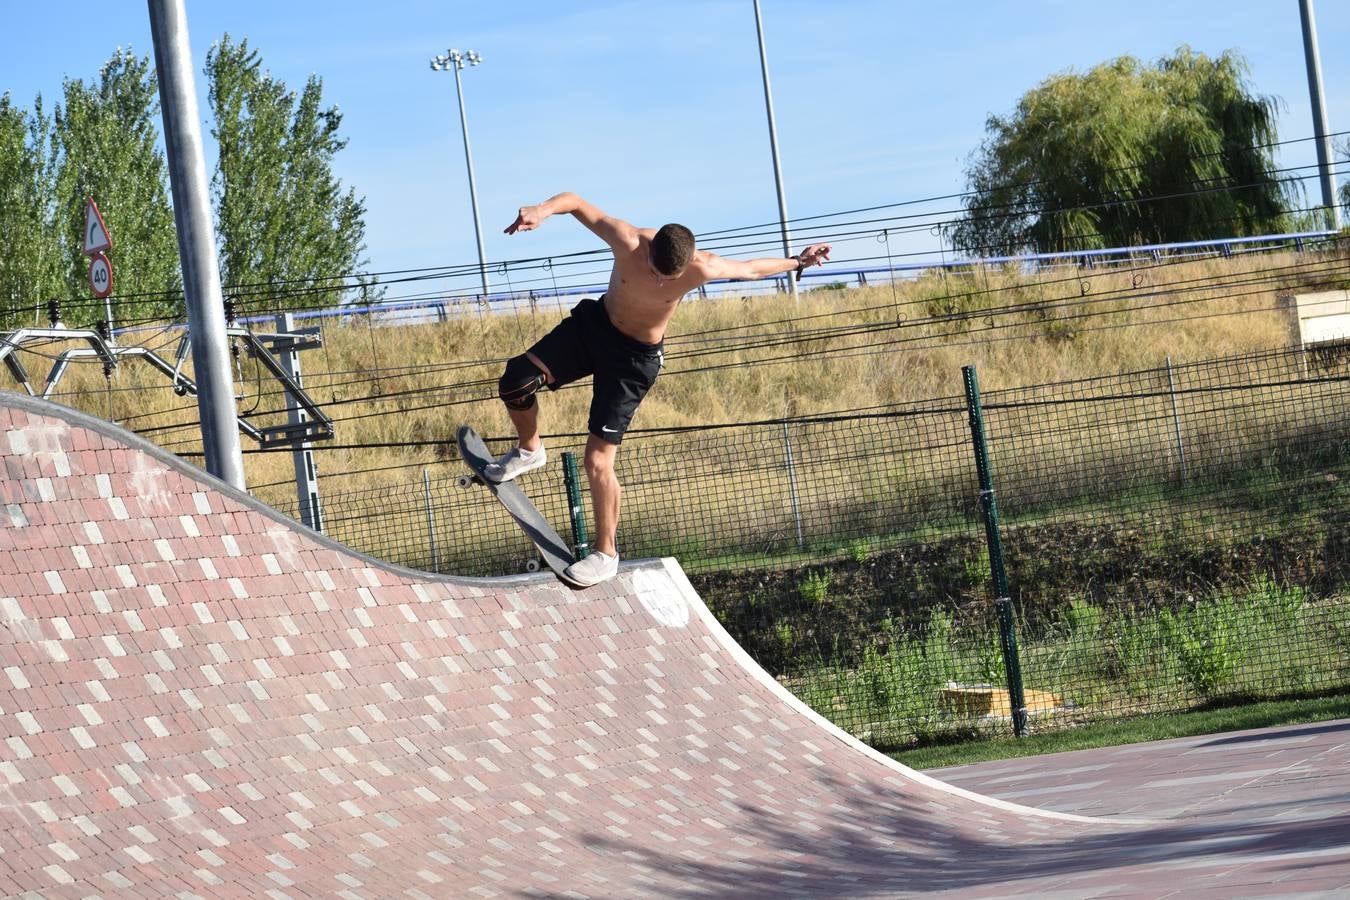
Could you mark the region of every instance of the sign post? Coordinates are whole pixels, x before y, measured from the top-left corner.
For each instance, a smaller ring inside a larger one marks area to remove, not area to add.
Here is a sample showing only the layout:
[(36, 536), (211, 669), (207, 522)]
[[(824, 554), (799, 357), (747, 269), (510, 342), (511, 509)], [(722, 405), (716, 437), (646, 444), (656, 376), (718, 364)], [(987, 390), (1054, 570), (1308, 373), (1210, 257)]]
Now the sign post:
[(105, 314), (108, 340), (112, 341), (113, 318), (109, 298), (113, 288), (113, 275), (111, 262), (104, 252), (112, 248), (111, 236), (93, 198), (91, 196), (87, 202), (82, 254), (91, 257), (87, 280), (95, 297), (105, 301)]
[[(95, 297), (106, 300), (111, 294), (113, 286), (113, 275), (111, 261), (102, 252), (91, 257), (88, 276), (88, 282)], [(111, 321), (108, 326), (111, 330)]]
[(110, 235), (93, 198), (90, 197), (87, 204), (82, 254), (89, 256), (111, 249), (112, 244)]

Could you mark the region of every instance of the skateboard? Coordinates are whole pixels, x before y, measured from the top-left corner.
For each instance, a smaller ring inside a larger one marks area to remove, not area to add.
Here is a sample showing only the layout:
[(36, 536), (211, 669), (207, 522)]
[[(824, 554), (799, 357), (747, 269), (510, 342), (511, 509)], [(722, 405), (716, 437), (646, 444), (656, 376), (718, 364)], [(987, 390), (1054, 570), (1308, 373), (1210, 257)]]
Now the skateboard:
[(467, 488), (474, 484), (483, 485), (497, 498), (535, 545), (543, 561), (561, 582), (574, 589), (585, 587), (566, 576), (564, 571), (576, 561), (568, 546), (514, 481), (501, 483), (493, 482), (484, 475), (484, 467), (495, 460), (478, 434), (470, 426), (464, 425), (457, 431), (457, 442), (463, 459), (473, 473), (460, 476), (457, 481), (459, 488)]

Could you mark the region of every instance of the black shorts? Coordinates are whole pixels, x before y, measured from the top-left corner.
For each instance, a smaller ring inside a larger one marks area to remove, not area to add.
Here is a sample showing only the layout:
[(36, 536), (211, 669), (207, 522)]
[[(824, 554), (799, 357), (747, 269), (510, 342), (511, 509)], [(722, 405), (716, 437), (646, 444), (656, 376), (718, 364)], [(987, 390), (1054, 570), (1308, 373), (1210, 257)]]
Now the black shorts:
[(585, 298), (575, 305), (569, 316), (531, 347), (529, 352), (535, 355), (554, 376), (548, 388), (554, 390), (589, 375), (594, 375), (593, 392), (587, 428), (591, 434), (611, 444), (619, 444), (638, 406), (656, 379), (663, 362), (662, 344), (647, 344), (625, 335), (612, 324), (605, 310), (602, 297), (598, 300)]

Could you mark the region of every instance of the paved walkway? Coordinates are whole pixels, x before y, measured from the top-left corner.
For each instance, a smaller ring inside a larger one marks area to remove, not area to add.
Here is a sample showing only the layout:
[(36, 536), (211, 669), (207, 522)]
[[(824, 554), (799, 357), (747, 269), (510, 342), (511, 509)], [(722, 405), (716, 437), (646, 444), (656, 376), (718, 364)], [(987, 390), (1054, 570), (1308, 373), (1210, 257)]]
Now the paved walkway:
[[(1221, 853), (1241, 846), (1249, 859), (1204, 891), (1225, 897), (1297, 894), (1350, 896), (1350, 873), (1346, 866), (1350, 827), (1350, 718), (1327, 722), (1160, 741), (928, 770), (927, 774), (967, 790), (1043, 809), (1109, 818), (1141, 817), (1158, 819), (1179, 831), (1204, 831)], [(1189, 880), (1176, 886), (1175, 896), (1193, 896), (1201, 885)], [(1179, 875), (1211, 854), (1206, 853), (1175, 868)]]
[(1044, 809), (1106, 817), (1188, 818), (1209, 821), (1243, 821), (1258, 817), (1269, 821), (1329, 821), (1350, 813), (1350, 718), (1327, 722), (1159, 741), (928, 770), (926, 774), (976, 792)]
[[(473, 580), (432, 576), (383, 564), (313, 534), (127, 432), (57, 406), (0, 391), (0, 895), (42, 897), (653, 897), (1134, 896), (1248, 896), (1350, 888), (1350, 829), (1345, 808), (1345, 753), (1335, 730), (1288, 737), (1288, 748), (1238, 741), (1191, 748), (1193, 767), (1136, 771), (1140, 786), (1181, 777), (1175, 796), (1232, 795), (1255, 777), (1286, 785), (1280, 797), (1244, 795), (1217, 815), (1137, 821), (1158, 808), (1083, 808), (1099, 818), (985, 797), (908, 770), (828, 725), (757, 667), (717, 624), (672, 559), (628, 564), (614, 581), (576, 594), (547, 576)], [(1224, 774), (1238, 765), (1266, 772), (1235, 783)], [(1035, 802), (1074, 793), (1047, 782)]]

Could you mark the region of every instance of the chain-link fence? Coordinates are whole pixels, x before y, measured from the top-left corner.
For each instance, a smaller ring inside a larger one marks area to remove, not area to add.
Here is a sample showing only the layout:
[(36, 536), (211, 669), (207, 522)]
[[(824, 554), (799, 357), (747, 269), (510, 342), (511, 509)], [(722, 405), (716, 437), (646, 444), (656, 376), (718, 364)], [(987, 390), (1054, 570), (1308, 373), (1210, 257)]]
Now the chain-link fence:
[[(757, 661), (826, 716), (873, 744), (897, 746), (922, 736), (1007, 728), (1019, 696), (1031, 729), (1230, 700), (1342, 689), (1350, 685), (1350, 569), (1350, 361), (1343, 355), (1280, 351), (1060, 384), (990, 392), (983, 397), (983, 428), (1015, 621), (1021, 684), (1008, 689), (1007, 641), (1001, 640), (968, 398), (962, 395), (867, 415), (798, 419), (674, 434), (632, 434), (618, 455), (619, 477), (624, 487), (620, 545), (624, 557), (676, 555), (709, 606)], [(324, 496), (327, 534), (384, 559), (420, 568), (473, 576), (522, 571), (534, 556), (531, 544), (485, 490), (456, 488), (458, 465), (425, 471), (407, 490)], [(571, 533), (560, 452), (582, 450), (553, 444), (549, 467), (524, 479), (523, 486), (564, 537)]]

